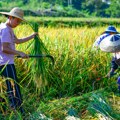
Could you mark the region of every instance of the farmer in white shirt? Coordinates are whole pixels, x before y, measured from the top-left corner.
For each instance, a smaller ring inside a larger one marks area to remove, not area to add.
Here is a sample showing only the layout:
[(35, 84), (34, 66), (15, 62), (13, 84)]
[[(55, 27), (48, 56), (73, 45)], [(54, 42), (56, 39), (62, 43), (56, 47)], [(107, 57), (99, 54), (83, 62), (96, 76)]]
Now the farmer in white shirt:
[[(17, 37), (14, 33), (13, 29), (17, 27), (23, 21), (25, 21), (23, 17), (24, 16), (24, 12), (20, 8), (16, 7), (9, 12), (0, 12), (0, 13), (4, 15), (8, 18), (6, 22), (0, 24), (0, 74), (6, 78), (7, 92), (8, 97), (10, 104), (10, 106), (12, 109), (13, 110), (19, 109), (22, 114), (24, 114), (24, 111), (22, 107), (22, 94), (21, 96), (20, 86), (18, 85), (17, 74), (16, 75), (16, 70), (14, 62), (14, 56), (18, 55), (22, 57), (23, 58), (27, 58), (29, 57), (28, 54), (25, 53), (21, 51), (16, 50), (15, 48), (15, 44), (19, 44), (24, 43), (28, 41), (33, 39), (37, 34), (38, 33), (33, 33), (33, 34), (27, 37), (23, 38), (17, 38)], [(12, 79), (14, 83), (14, 86), (12, 86), (10, 79)], [(14, 91), (15, 88), (15, 93)]]

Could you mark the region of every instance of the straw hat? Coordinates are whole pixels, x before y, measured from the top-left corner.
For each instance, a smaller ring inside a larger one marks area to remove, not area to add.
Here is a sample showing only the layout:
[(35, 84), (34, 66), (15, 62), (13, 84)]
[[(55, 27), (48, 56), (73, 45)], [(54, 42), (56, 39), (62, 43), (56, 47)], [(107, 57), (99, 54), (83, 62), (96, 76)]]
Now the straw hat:
[(113, 26), (108, 26), (108, 28), (104, 31), (107, 32), (111, 32), (118, 33), (115, 27)]
[(105, 52), (112, 52), (110, 53), (120, 52), (120, 34), (115, 34), (111, 35), (103, 39), (100, 44), (100, 49)]
[(24, 21), (26, 20), (23, 18), (24, 14), (23, 10), (17, 7), (16, 7), (14, 8), (9, 12), (0, 12), (0, 13), (4, 15), (11, 16), (18, 18)]

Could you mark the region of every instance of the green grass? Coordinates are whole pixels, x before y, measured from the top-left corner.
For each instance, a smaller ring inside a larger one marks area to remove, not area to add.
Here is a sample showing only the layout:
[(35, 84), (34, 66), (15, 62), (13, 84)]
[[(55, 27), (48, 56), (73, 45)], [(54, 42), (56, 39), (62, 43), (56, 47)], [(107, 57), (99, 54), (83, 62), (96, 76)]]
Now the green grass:
[[(93, 18), (95, 17), (87, 18), (82, 18), (66, 17), (39, 17), (25, 16), (25, 19), (30, 22), (35, 22), (35, 23), (37, 22), (40, 26), (49, 27), (81, 27), (86, 26), (90, 27), (101, 26), (112, 25), (119, 26), (119, 19), (115, 18)], [(6, 21), (5, 20), (6, 18), (2, 16), (0, 16), (0, 22)]]
[[(110, 86), (109, 86), (105, 88), (94, 91), (84, 94), (77, 96), (73, 96), (61, 98), (56, 98), (58, 99), (53, 98), (52, 100), (49, 100), (48, 96), (47, 99), (44, 95), (40, 97), (39, 98), (37, 94), (34, 94), (29, 91), (28, 92), (28, 88), (23, 88), (27, 91), (23, 93), (27, 94), (24, 97), (24, 106), (26, 114), (25, 116), (26, 120), (32, 119), (30, 120), (32, 120), (40, 118), (42, 116), (43, 116), (47, 119), (50, 118), (53, 120), (64, 120), (70, 113), (69, 114), (70, 110), (71, 110), (75, 112), (76, 116), (82, 120), (86, 120), (87, 119), (92, 120), (93, 118), (96, 120), (97, 120), (98, 115), (94, 116), (88, 110), (89, 105), (93, 103), (91, 103), (91, 98), (93, 94), (102, 94), (102, 98), (101, 101), (105, 99), (107, 100), (107, 106), (112, 108), (112, 109), (111, 113), (114, 117), (116, 113), (117, 118), (119, 118), (119, 115), (120, 111), (118, 107), (118, 109), (114, 109), (119, 105), (119, 99), (120, 101), (119, 93), (118, 95), (116, 90), (116, 92), (112, 92), (117, 88), (115, 84), (111, 84), (112, 86), (112, 90)], [(16, 120), (16, 119), (20, 120), (22, 119), (20, 114), (18, 113), (16, 113), (16, 114), (8, 110), (6, 115), (0, 117), (4, 120), (8, 119), (11, 120)], [(95, 102), (98, 104), (99, 104), (99, 102)], [(114, 105), (114, 106), (111, 105), (115, 104)], [(107, 112), (109, 112), (108, 110)], [(42, 120), (41, 118), (40, 120)]]

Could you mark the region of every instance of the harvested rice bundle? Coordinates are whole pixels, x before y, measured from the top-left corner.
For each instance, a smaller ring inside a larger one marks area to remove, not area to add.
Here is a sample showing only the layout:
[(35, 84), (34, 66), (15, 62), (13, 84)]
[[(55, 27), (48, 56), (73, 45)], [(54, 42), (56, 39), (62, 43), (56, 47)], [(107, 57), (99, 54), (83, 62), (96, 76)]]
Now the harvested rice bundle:
[(116, 113), (114, 111), (110, 106), (105, 100), (102, 96), (103, 95), (97, 94), (93, 94), (91, 97), (91, 101), (88, 107), (88, 110), (91, 114), (96, 116), (100, 118), (101, 116), (101, 120), (105, 120), (103, 119), (108, 120), (118, 120), (119, 117), (120, 119), (120, 115), (119, 115)]
[[(33, 78), (34, 82), (36, 83), (37, 87), (38, 90), (42, 90), (47, 83), (45, 73), (46, 75), (46, 71), (45, 62), (43, 58), (38, 59), (40, 58), (36, 57), (33, 59), (31, 59), (32, 64), (31, 71)], [(37, 36), (33, 39), (36, 39), (32, 42), (34, 42), (31, 50), (31, 54), (34, 55), (49, 54), (48, 50), (46, 49), (42, 41), (39, 36)], [(32, 27), (32, 28), (34, 32), (38, 32), (39, 27), (37, 23), (33, 23), (29, 25)]]

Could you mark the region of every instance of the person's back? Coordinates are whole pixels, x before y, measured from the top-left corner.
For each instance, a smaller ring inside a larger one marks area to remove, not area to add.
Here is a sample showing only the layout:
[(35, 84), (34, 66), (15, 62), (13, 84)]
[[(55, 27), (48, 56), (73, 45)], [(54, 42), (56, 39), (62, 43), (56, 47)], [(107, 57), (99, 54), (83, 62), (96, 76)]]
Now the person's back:
[(103, 38), (105, 38), (111, 34), (109, 33), (104, 32), (104, 33), (101, 34), (96, 40), (93, 44), (93, 48), (99, 48), (101, 41), (105, 39)]

